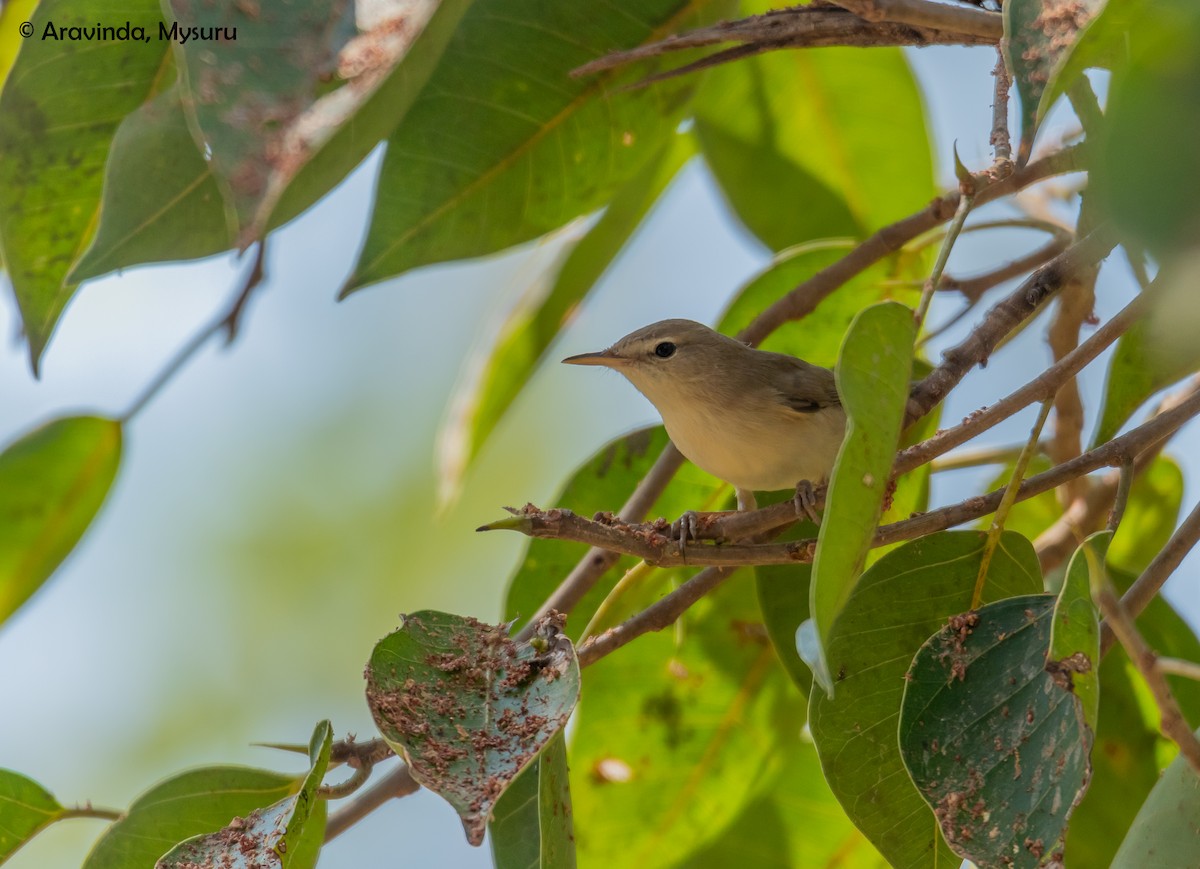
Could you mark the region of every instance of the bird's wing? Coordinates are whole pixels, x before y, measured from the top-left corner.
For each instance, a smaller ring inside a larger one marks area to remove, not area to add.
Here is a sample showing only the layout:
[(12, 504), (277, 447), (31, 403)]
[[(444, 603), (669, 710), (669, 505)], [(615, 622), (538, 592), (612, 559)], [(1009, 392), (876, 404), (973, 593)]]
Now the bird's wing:
[(780, 385), (778, 389), (779, 401), (792, 410), (801, 413), (813, 413), (823, 408), (840, 404), (840, 398), (837, 392), (834, 374), (831, 370), (780, 354), (780, 372), (783, 376), (776, 381)]

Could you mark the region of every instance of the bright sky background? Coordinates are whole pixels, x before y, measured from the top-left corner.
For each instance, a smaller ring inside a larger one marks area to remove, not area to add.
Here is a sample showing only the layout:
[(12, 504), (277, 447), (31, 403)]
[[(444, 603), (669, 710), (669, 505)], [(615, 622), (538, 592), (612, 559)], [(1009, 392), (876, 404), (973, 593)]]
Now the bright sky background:
[[(472, 532), (505, 504), (548, 503), (571, 469), (612, 436), (656, 419), (652, 408), (622, 379), (551, 365), (538, 374), (485, 453), (454, 508), (434, 517), (434, 437), (466, 357), (488, 336), (512, 301), (553, 262), (554, 242), (472, 264), (428, 268), (335, 303), (335, 293), (354, 261), (367, 218), (376, 159), (370, 160), (318, 207), (273, 237), (267, 275), (232, 349), (207, 348), (129, 428), (124, 466), (104, 513), (57, 576), (0, 633), (0, 763), (38, 779), (64, 801), (121, 807), (155, 781), (190, 765), (231, 762), (295, 770), (290, 757), (248, 745), (254, 741), (304, 742), (317, 719), (331, 717), (338, 736), (374, 731), (363, 698), (362, 667), (375, 641), (393, 628), (400, 612), (435, 607), (494, 620), (524, 538)], [(191, 264), (141, 269), (90, 284), (72, 304), (35, 383), (16, 337), (0, 346), (0, 442), (7, 442), (46, 418), (79, 409), (118, 414), (187, 337), (224, 305), (238, 274), (230, 257)], [(693, 162), (581, 312), (554, 355), (601, 348), (631, 329), (668, 316), (713, 321), (732, 291), (767, 262), (769, 253), (730, 220), (705, 170)], [(327, 848), (322, 869), (403, 865), (462, 867), (490, 865), (488, 852), (467, 847), (452, 809), (425, 791), (381, 810)], [(933, 48), (909, 52), (930, 106), (940, 181), (951, 185), (951, 143), (971, 168), (989, 163), (991, 50)], [(943, 419), (955, 420), (1036, 374), (1049, 361), (1042, 320), (953, 394)], [(15, 869), (76, 865), (101, 827), (96, 821), (55, 825), (7, 864)], [(964, 236), (948, 272), (972, 274), (1041, 242), (1031, 236), (1008, 232)], [(1133, 292), (1122, 261), (1115, 256), (1102, 272), (1096, 313), (1107, 319)], [(1189, 479), (1184, 510), (1200, 495), (1196, 425), (1170, 446)], [(1195, 625), (1200, 623), (1194, 555), (1174, 579), (1172, 596)], [(937, 476), (935, 502), (957, 501), (995, 470)], [(1034, 417), (1027, 411), (994, 430), (987, 440), (1006, 444), (1024, 440)], [(1092, 420), (1106, 365), (1096, 363), (1082, 377)], [(0, 306), (0, 335), (17, 335), (15, 312), (8, 295)], [(957, 309), (957, 299), (944, 299), (933, 311), (933, 323)]]

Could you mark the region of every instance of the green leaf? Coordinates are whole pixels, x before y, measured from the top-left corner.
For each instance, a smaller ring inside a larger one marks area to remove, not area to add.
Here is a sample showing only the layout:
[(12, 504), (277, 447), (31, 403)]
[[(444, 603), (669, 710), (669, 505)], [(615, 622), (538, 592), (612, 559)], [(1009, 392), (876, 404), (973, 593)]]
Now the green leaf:
[(476, 0), (468, 11), (425, 89), (389, 142), (381, 172), (371, 226), (357, 265), (341, 296), (421, 265), (487, 254), (538, 236), (603, 205), (658, 151), (674, 131), (695, 83), (687, 77), (651, 87), (618, 93), (617, 88), (654, 69), (639, 68), (584, 78), (570, 78), (570, 70), (607, 52), (651, 42), (717, 13), (722, 5), (711, 0), (617, 0), (604, 16), (579, 3), (546, 4), (540, 0)]
[(99, 510), (116, 475), (121, 453), (121, 425), (116, 421), (94, 417), (70, 417), (52, 421), (18, 439), (0, 454), (0, 622), (4, 621), (43, 584), (76, 545)]
[[(947, 531), (920, 538), (891, 551), (868, 569), (852, 592), (828, 639), (829, 662), (839, 682), (833, 699), (818, 691), (810, 698), (809, 723), (827, 780), (849, 817), (895, 867), (921, 869), (930, 865), (953, 865), (953, 859), (938, 835), (934, 818), (905, 772), (895, 734), (907, 667), (921, 644), (953, 615), (967, 609), (980, 567), (986, 534), (972, 531)], [(1041, 591), (1042, 584), (1037, 557), (1029, 541), (1012, 531), (1004, 531), (990, 563), (984, 593), (985, 601)]]
[(1200, 837), (1195, 833), (1200, 827), (1200, 777), (1182, 755), (1173, 761), (1140, 810), (1132, 827), (1111, 865), (1111, 869), (1141, 869), (1152, 866), (1156, 869), (1186, 869), (1200, 863)]
[(916, 327), (910, 308), (894, 302), (885, 302), (863, 310), (852, 323), (843, 343), (836, 371), (838, 389), (847, 417), (847, 433), (832, 474), (814, 562), (810, 599), (811, 618), (798, 633), (800, 654), (813, 670), (815, 679), (831, 695), (834, 689), (826, 655), (827, 638), (834, 621), (852, 591), (866, 557), (880, 515), (907, 403)]
[(218, 831), (193, 837), (174, 847), (155, 864), (155, 869), (193, 869), (198, 866), (249, 865), (279, 866), (283, 869), (315, 866), (324, 832), (325, 804), (316, 794), (328, 766), (333, 733), (328, 721), (321, 721), (313, 734), (309, 755), (312, 766), (297, 793), (264, 808), (254, 810), (242, 818), (238, 817)]
[(491, 353), (474, 363), (479, 369), (466, 379), (468, 386), (451, 401), (460, 408), (440, 437), (451, 445), (441, 454), (442, 489), (455, 490), (460, 484), (466, 469), (546, 356), (547, 350), (585, 297), (614, 260), (679, 170), (695, 153), (694, 139), (688, 135), (673, 135), (661, 154), (650, 162), (619, 191), (594, 225), (564, 259), (551, 284), (538, 281), (507, 315)]
[[(58, 320), (76, 287), (67, 280), (68, 271), (89, 242), (100, 201), (105, 160), (114, 134), (123, 116), (138, 107), (154, 89), (163, 54), (135, 41), (100, 41), (89, 43), (86, 51), (67, 39), (43, 39), (47, 25), (97, 27), (96, 7), (81, 0), (42, 0), (30, 18), (36, 36), (26, 39), (0, 96), (0, 224), (0, 258), (6, 264), (23, 321), (34, 372)], [(154, 37), (161, 18), (156, 0), (119, 0), (104, 7), (105, 23), (127, 22)]]
[[(572, 785), (580, 866), (586, 867), (637, 866), (646, 869), (669, 866), (720, 836), (781, 766), (790, 747), (796, 745), (804, 719), (803, 703), (778, 664), (762, 628), (750, 574), (736, 574), (686, 612), (676, 630), (651, 633), (588, 668), (586, 702), (581, 706), (571, 739)], [(664, 582), (640, 588), (627, 608), (643, 607), (660, 596)]]
[(404, 755), (416, 780), (449, 801), (462, 818), (469, 842), (481, 844), (491, 811), (501, 793), (565, 724), (579, 695), (579, 670), (574, 648), (551, 620), (540, 625), (535, 644), (518, 644), (507, 638), (505, 626), (490, 626), (471, 619), (431, 610), (403, 617), (401, 628), (377, 643), (367, 667), (367, 700), (382, 734), (395, 751)]
[[(1005, 528), (1017, 532), (1030, 539), (1035, 539), (1059, 519), (1063, 512), (1052, 489), (1033, 497), (1014, 503), (1005, 521)], [(1003, 468), (986, 486), (986, 491), (994, 491), (1007, 486), (1011, 482), (1015, 464), (1014, 460), (1005, 464)], [(1026, 478), (1049, 470), (1053, 464), (1045, 454), (1039, 453), (1032, 457), (1026, 471)], [(991, 525), (993, 519), (989, 516), (980, 519), (975, 526), (986, 531)]]
[(1093, 439), (1093, 447), (1111, 440), (1139, 407), (1155, 393), (1200, 368), (1200, 353), (1194, 344), (1178, 353), (1163, 353), (1152, 331), (1145, 320), (1138, 320), (1118, 341), (1109, 365), (1103, 405), (1097, 429)]
[[(797, 628), (810, 617), (809, 600), (812, 572), (810, 562), (791, 565), (758, 566), (754, 568), (757, 596), (767, 634), (783, 666), (804, 697), (809, 695), (812, 682), (812, 673), (797, 653), (796, 638)], [(811, 539), (819, 532), (812, 522), (800, 522), (789, 528), (779, 541)]]
[(158, 784), (134, 801), (125, 817), (111, 826), (93, 848), (81, 869), (125, 869), (150, 866), (178, 843), (193, 836), (221, 829), (233, 818), (244, 818), (253, 812), (296, 793), (301, 781), (293, 777), (245, 767), (215, 766), (183, 772)]
[(1133, 482), (1124, 514), (1108, 552), (1108, 563), (1127, 571), (1137, 573), (1145, 569), (1168, 541), (1174, 529), (1179, 515), (1183, 491), (1183, 472), (1172, 457), (1159, 455)]
[[(824, 48), (819, 51), (775, 51), (712, 69), (696, 98), (696, 128), (709, 165), (738, 218), (769, 247), (778, 251), (791, 244), (841, 234), (858, 236), (909, 214), (915, 202), (927, 201), (935, 192), (929, 142), (921, 93), (900, 49), (878, 48), (870, 50)], [(767, 10), (768, 2), (743, 3), (743, 15)], [(880, 148), (880, 129), (888, 130), (887, 147)]]
[(493, 819), (489, 826), (489, 836), (495, 869), (572, 869), (576, 864), (566, 746), (563, 731), (558, 731), (534, 763), (521, 772), (497, 802)]
[(1054, 609), (1050, 645), (1046, 663), (1047, 671), (1059, 674), (1063, 682), (1070, 686), (1079, 699), (1086, 724), (1094, 732), (1097, 726), (1100, 699), (1099, 688), (1100, 641), (1099, 636), (1099, 617), (1092, 599), (1092, 589), (1106, 582), (1105, 559), (1112, 537), (1112, 531), (1099, 531), (1088, 537), (1074, 553), (1069, 563)]
[(4, 864), (11, 855), (43, 829), (63, 816), (64, 809), (51, 794), (34, 781), (16, 772), (0, 768), (0, 864)]
[(38, 0), (12, 0), (0, 6), (0, 87), (1, 89), (23, 43), (27, 41), (18, 30), (20, 23), (30, 20)]
[(1200, 38), (1200, 8), (1190, 0), (1161, 0), (1147, 5), (1127, 34), (1132, 53), (1127, 68), (1114, 71), (1108, 94), (1105, 130), (1096, 150), (1089, 186), (1097, 191), (1098, 199), (1118, 230), (1165, 260), (1172, 252), (1193, 247), (1200, 218), (1200, 149), (1180, 148), (1177, 143), (1200, 139), (1200, 56), (1194, 49)]
[[(170, 7), (180, 30), (204, 27), (223, 28), (232, 38), (177, 40), (175, 50), (181, 73), (183, 106), (195, 128), (196, 141), (208, 148), (212, 170), (243, 231), (252, 230), (277, 165), (293, 158), (291, 132), (318, 97), (319, 83), (335, 74), (341, 50), (355, 33), (354, 4), (348, 0), (292, 0), (288, 3), (266, 1), (249, 6), (235, 3), (213, 7), (172, 0)], [(244, 247), (255, 238), (243, 233), (239, 243)]]
[(1021, 156), (1028, 158), (1039, 120), (1038, 109), (1043, 93), (1054, 69), (1077, 39), (1080, 31), (1093, 19), (1103, 6), (1104, 0), (1008, 0), (1003, 6), (1004, 39), (1001, 43), (1007, 66), (1015, 84), (1021, 108)]
[(104, 190), (97, 231), (92, 243), (68, 276), (76, 283), (125, 267), (167, 259), (182, 260), (207, 256), (234, 246), (236, 217), (226, 218), (226, 207), (210, 164), (195, 147), (178, 91), (174, 86), (127, 115), (116, 130), (105, 171)]
[(1050, 594), (1010, 598), (955, 617), (920, 648), (908, 673), (899, 723), (900, 751), (913, 780), (937, 816), (942, 833), (954, 851), (983, 869), (995, 867), (1040, 867), (1050, 860), (1057, 848), (1073, 808), (1082, 797), (1090, 775), (1091, 730), (1086, 726), (1078, 697), (1045, 665), (1057, 599)]
[[(613, 440), (602, 448), (576, 471), (551, 503), (586, 516), (596, 512), (617, 510), (650, 468), (668, 442), (664, 428), (657, 426), (636, 431)], [(524, 558), (510, 582), (504, 607), (505, 617), (520, 622), (534, 614), (589, 549), (585, 545), (561, 540), (535, 539), (530, 541)], [(720, 509), (716, 496), (729, 488), (688, 463), (678, 474), (654, 506), (649, 515), (676, 518), (686, 510)], [(573, 640), (577, 640), (597, 608), (623, 574), (639, 560), (624, 556), (599, 578), (593, 588), (572, 610), (567, 633)], [(666, 571), (664, 575), (680, 577), (685, 571)]]
[(1122, 0), (1110, 3), (1105, 0), (1099, 0), (1100, 9), (1079, 31), (1076, 37), (1060, 56), (1041, 95), (1037, 111), (1038, 120), (1044, 119), (1052, 106), (1089, 68), (1112, 69), (1128, 60), (1128, 35), (1136, 21), (1143, 15), (1146, 4), (1156, 0)]

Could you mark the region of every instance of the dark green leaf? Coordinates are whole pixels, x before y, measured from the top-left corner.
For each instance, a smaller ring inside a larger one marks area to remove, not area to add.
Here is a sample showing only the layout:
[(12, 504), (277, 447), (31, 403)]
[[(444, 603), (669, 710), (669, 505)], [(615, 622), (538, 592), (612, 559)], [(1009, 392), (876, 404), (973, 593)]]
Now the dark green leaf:
[(452, 402), (462, 409), (450, 423), (449, 439), (453, 446), (441, 456), (443, 487), (456, 490), (465, 470), (528, 381), (534, 370), (544, 361), (548, 349), (580, 303), (623, 248), (671, 180), (694, 153), (694, 140), (688, 135), (673, 136), (664, 151), (631, 179), (606, 208), (603, 215), (566, 257), (551, 284), (540, 284), (524, 295), (502, 324), (493, 352), (479, 361), (483, 369), (467, 379), (468, 388)]
[(1111, 869), (1189, 869), (1200, 863), (1200, 837), (1196, 834), (1200, 826), (1200, 777), (1184, 756), (1178, 756), (1173, 762), (1150, 794), (1111, 865)]
[(1046, 661), (1056, 600), (1051, 594), (1011, 598), (954, 617), (919, 650), (908, 673), (899, 725), (900, 750), (910, 774), (937, 817), (941, 831), (954, 851), (983, 869), (1041, 866), (1050, 861), (1065, 833), (1070, 813), (1082, 797), (1090, 775), (1091, 730), (1086, 726), (1081, 705), (1063, 675), (1047, 672)]
[(1159, 456), (1133, 482), (1125, 512), (1108, 553), (1108, 563), (1127, 571), (1139, 572), (1145, 569), (1170, 538), (1179, 515), (1183, 491), (1183, 474), (1177, 462), (1168, 456)]
[(372, 223), (358, 263), (341, 295), (421, 265), (491, 253), (545, 233), (606, 203), (662, 146), (674, 132), (695, 82), (687, 77), (649, 88), (618, 92), (618, 88), (653, 70), (642, 67), (585, 78), (570, 78), (570, 70), (609, 51), (650, 42), (716, 14), (723, 5), (713, 0), (618, 0), (601, 16), (585, 4), (546, 4), (540, 0), (474, 0), (428, 84), (389, 143), (380, 176)]
[(339, 52), (355, 33), (354, 4), (348, 0), (292, 0), (288, 3), (267, 1), (249, 5), (235, 3), (213, 7), (173, 0), (169, 4), (180, 30), (204, 27), (224, 28), (234, 38), (176, 40), (176, 53), (185, 86), (180, 94), (187, 113), (195, 126), (197, 140), (208, 148), (212, 171), (236, 214), (243, 247), (255, 238), (243, 232), (253, 230), (276, 166), (296, 157), (288, 151), (295, 145), (289, 134), (317, 99), (320, 82), (331, 77), (337, 69)]
[(155, 786), (133, 802), (124, 818), (112, 825), (88, 855), (82, 869), (127, 869), (153, 866), (160, 856), (185, 839), (224, 828), (234, 818), (244, 818), (251, 813), (296, 793), (301, 783), (297, 778), (245, 767), (224, 766), (199, 768), (176, 775)]
[(227, 221), (225, 204), (210, 165), (195, 146), (177, 90), (174, 86), (126, 116), (116, 131), (105, 172), (104, 191), (97, 232), (89, 248), (70, 273), (70, 281), (80, 282), (123, 267), (165, 260), (182, 260), (207, 256), (232, 247), (235, 240), (236, 219), (231, 214)]
[(296, 793), (266, 807), (254, 810), (242, 818), (236, 818), (219, 831), (190, 838), (173, 848), (155, 864), (155, 869), (195, 869), (200, 866), (278, 866), (284, 869), (315, 866), (324, 832), (325, 803), (316, 796), (328, 765), (333, 733), (328, 721), (321, 721), (314, 732), (309, 753), (312, 766)]
[(574, 649), (551, 620), (541, 623), (536, 645), (515, 643), (507, 637), (505, 628), (482, 624), (476, 620), (433, 611), (424, 611), (404, 617), (400, 629), (377, 643), (367, 667), (367, 700), (382, 734), (397, 753), (403, 753), (416, 780), (450, 802), (461, 817), (470, 843), (481, 844), (492, 808), (502, 792), (566, 723), (579, 694), (579, 670)]
[(1020, 104), (1022, 125), (1020, 153), (1028, 158), (1039, 120), (1038, 107), (1052, 72), (1079, 36), (1080, 30), (1087, 25), (1103, 6), (1104, 0), (1008, 0), (1003, 4), (1004, 38), (1001, 44), (1008, 69), (1013, 78)]
[(31, 779), (12, 771), (0, 768), (0, 864), (4, 863), (17, 850), (45, 827), (62, 817), (63, 808), (51, 794)]
[[(803, 702), (783, 672), (764, 633), (750, 574), (738, 573), (691, 608), (673, 631), (651, 633), (588, 668), (586, 694), (571, 741), (572, 785), (580, 866), (589, 867), (636, 866), (646, 869), (669, 866), (718, 837), (781, 766), (789, 746), (796, 745), (804, 719)], [(662, 595), (663, 581), (637, 589), (621, 601), (629, 608), (642, 607)]]
[[(87, 43), (88, 51), (68, 39), (43, 38), (47, 27), (97, 26), (95, 5), (77, 0), (42, 0), (30, 18), (36, 36), (26, 39), (0, 96), (0, 257), (6, 264), (23, 321), (34, 372), (62, 312), (76, 290), (66, 275), (89, 242), (99, 207), (105, 162), (111, 141), (121, 119), (145, 100), (154, 88), (163, 55), (154, 42), (102, 41)], [(119, 0), (104, 7), (104, 24), (130, 23), (155, 39), (161, 17), (157, 0)]]
[(1097, 430), (1093, 438), (1093, 447), (1112, 439), (1138, 408), (1155, 393), (1200, 368), (1200, 352), (1193, 343), (1184, 353), (1164, 353), (1160, 342), (1144, 320), (1139, 320), (1119, 339), (1109, 365), (1103, 405)]
[(1078, 697), (1086, 725), (1094, 732), (1097, 725), (1100, 699), (1099, 688), (1099, 666), (1100, 656), (1099, 617), (1092, 599), (1092, 587), (1099, 588), (1106, 582), (1105, 558), (1112, 538), (1112, 531), (1102, 531), (1089, 536), (1074, 553), (1068, 565), (1061, 590), (1058, 595), (1053, 615), (1051, 640), (1046, 665), (1048, 669), (1061, 674)]
[(103, 503), (117, 471), (121, 453), (121, 425), (116, 421), (94, 417), (71, 417), (53, 421), (23, 436), (0, 453), (0, 622), (4, 621), (52, 575), (83, 535)]
[[(834, 625), (828, 645), (831, 668), (839, 682), (833, 699), (818, 691), (810, 699), (810, 726), (829, 785), (849, 816), (892, 864), (903, 869), (922, 869), (934, 863), (952, 865), (953, 858), (937, 834), (935, 820), (905, 772), (895, 734), (908, 664), (923, 642), (955, 614), (969, 608), (986, 538), (981, 532), (955, 531), (930, 535), (889, 552), (864, 573)], [(1028, 540), (1011, 531), (1004, 532), (994, 553), (983, 594), (986, 601), (1040, 591), (1042, 586), (1037, 557)]]
[(810, 596), (811, 617), (798, 634), (799, 651), (826, 692), (832, 694), (834, 687), (825, 652), (831, 627), (849, 596), (863, 566), (881, 511), (908, 397), (916, 328), (911, 309), (894, 302), (884, 302), (866, 309), (856, 317), (845, 337), (836, 370), (838, 390), (847, 416), (847, 433), (831, 477), (814, 565)]
[[(617, 510), (655, 461), (668, 441), (665, 430), (659, 426), (640, 430), (618, 438), (603, 447), (574, 473), (563, 489), (550, 501), (556, 506), (570, 509), (581, 515)], [(504, 611), (508, 619), (526, 619), (534, 613), (587, 552), (588, 547), (568, 541), (535, 539), (530, 541), (524, 558), (509, 586)], [(703, 510), (719, 509), (718, 494), (728, 492), (728, 488), (693, 466), (685, 465), (651, 511), (651, 516), (667, 516), (674, 519), (688, 509)], [(568, 625), (568, 635), (577, 640), (597, 608), (620, 578), (638, 560), (626, 557), (621, 559), (598, 579), (595, 586), (573, 609)], [(679, 577), (683, 571), (668, 571), (668, 575)]]
[(495, 869), (572, 869), (576, 864), (566, 745), (563, 731), (558, 731), (534, 763), (528, 766), (514, 781), (497, 802), (493, 819), (488, 828)]
[[(900, 49), (880, 48), (869, 50), (825, 48), (818, 51), (775, 51), (712, 69), (696, 100), (697, 129), (708, 163), (738, 217), (769, 247), (778, 250), (792, 244), (839, 234), (859, 235), (911, 213), (914, 202), (927, 201), (934, 193), (930, 146), (920, 92)], [(742, 14), (764, 11), (770, 3), (743, 3)], [(887, 147), (880, 147), (880, 129), (887, 129)]]

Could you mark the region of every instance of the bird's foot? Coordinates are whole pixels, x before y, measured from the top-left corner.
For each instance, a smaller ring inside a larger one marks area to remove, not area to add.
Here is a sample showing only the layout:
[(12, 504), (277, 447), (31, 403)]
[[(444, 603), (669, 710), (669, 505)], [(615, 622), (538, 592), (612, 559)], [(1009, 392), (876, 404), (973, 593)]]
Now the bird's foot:
[(688, 541), (699, 541), (699, 529), (700, 515), (697, 511), (689, 510), (682, 514), (670, 527), (670, 532), (672, 539), (677, 541), (681, 553), (685, 552)]
[(815, 491), (812, 483), (808, 480), (801, 480), (797, 485), (793, 500), (797, 517), (801, 519), (807, 518), (819, 526), (821, 520), (816, 508), (817, 502)]

